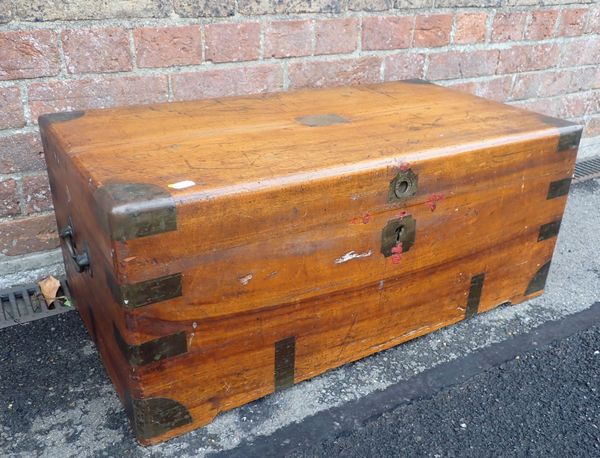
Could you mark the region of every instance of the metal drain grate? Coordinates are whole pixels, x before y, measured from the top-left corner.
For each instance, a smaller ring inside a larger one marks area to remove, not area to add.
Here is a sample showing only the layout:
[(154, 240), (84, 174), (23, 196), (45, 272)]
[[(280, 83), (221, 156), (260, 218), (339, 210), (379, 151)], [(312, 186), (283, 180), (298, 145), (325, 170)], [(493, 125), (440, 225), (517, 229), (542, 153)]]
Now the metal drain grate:
[[(37, 284), (25, 285), (27, 286), (18, 287), (0, 291), (0, 329), (22, 323), (62, 313), (73, 310), (73, 307), (56, 304), (60, 301), (55, 301), (51, 308), (48, 307), (40, 290)], [(70, 297), (70, 292), (65, 278), (60, 279), (61, 287), (56, 295)]]
[(578, 182), (597, 177), (600, 177), (600, 155), (592, 158), (578, 162), (576, 164), (574, 175), (574, 182)]

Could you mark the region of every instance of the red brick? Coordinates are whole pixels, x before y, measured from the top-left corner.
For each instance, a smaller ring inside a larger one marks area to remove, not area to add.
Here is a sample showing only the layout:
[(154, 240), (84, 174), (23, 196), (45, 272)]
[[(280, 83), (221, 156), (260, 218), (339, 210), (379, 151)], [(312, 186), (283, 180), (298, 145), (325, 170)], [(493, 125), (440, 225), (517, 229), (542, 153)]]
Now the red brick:
[(376, 16), (372, 17), (364, 17), (362, 23), (362, 50), (384, 50), (408, 48), (411, 44), (411, 36), (413, 29), (414, 17), (404, 16)]
[(592, 137), (599, 136), (600, 134), (600, 116), (589, 118), (586, 124), (584, 133), (586, 137)]
[(307, 20), (284, 20), (282, 21), (273, 21), (268, 24), (265, 34), (265, 57), (289, 57), (310, 55), (312, 52), (312, 30), (311, 21)]
[(68, 73), (108, 72), (127, 71), (132, 69), (132, 62), (127, 31), (119, 28), (104, 28), (100, 29), (80, 29), (63, 31), (61, 35), (66, 66)]
[(528, 74), (517, 74), (512, 90), (511, 97), (514, 100), (528, 99), (537, 97), (542, 78), (542, 73), (530, 73)]
[(0, 223), (0, 253), (10, 256), (14, 256), (32, 252), (47, 250), (55, 248), (59, 245), (56, 228), (56, 221), (53, 214), (47, 215), (38, 215), (15, 219), (10, 220)]
[(429, 55), (429, 63), (426, 77), (435, 80), (475, 77), (480, 76), (495, 75), (499, 52), (498, 50), (478, 50), (476, 51), (452, 51), (433, 54)]
[(600, 34), (600, 6), (595, 8), (590, 8), (585, 29), (585, 32), (589, 34)]
[(97, 108), (110, 107), (118, 105), (134, 105), (167, 101), (167, 81), (166, 76), (143, 76), (141, 77), (97, 78), (81, 80), (71, 80), (34, 83), (29, 86), (29, 100), (32, 116), (36, 119), (40, 114), (62, 111), (82, 110), (90, 108)]
[(517, 45), (506, 49), (500, 50), (500, 53), (497, 72), (500, 74), (505, 73), (517, 73), (525, 71), (539, 70), (554, 67), (558, 64), (560, 56), (560, 47), (555, 44), (542, 44), (538, 45)]
[(578, 91), (596, 89), (600, 89), (600, 67), (588, 67), (582, 69), (572, 70), (570, 71), (573, 75), (571, 82), (570, 90), (574, 92)]
[(575, 39), (562, 44), (561, 46), (563, 55), (562, 66), (592, 65), (600, 63), (600, 37), (584, 37), (586, 38)]
[(538, 10), (536, 11), (532, 11), (531, 14), (525, 35), (525, 38), (529, 40), (540, 40), (549, 38), (553, 36), (559, 11), (557, 10)]
[(471, 94), (475, 94), (476, 90), (476, 84), (473, 82), (465, 82), (457, 83), (451, 82), (447, 82), (443, 84), (446, 87), (463, 92)]
[(591, 92), (572, 94), (573, 95), (580, 95), (586, 97), (586, 114), (596, 114), (600, 113), (600, 91), (589, 91)]
[(526, 109), (532, 111), (550, 116), (556, 117), (560, 117), (560, 103), (558, 98), (554, 98), (552, 99), (532, 99), (520, 102), (514, 102), (510, 104), (512, 105)]
[(358, 37), (358, 20), (355, 18), (336, 18), (332, 19), (317, 20), (315, 23), (315, 54), (324, 54), (347, 53), (355, 51), (357, 47)]
[(385, 81), (392, 81), (415, 78), (423, 78), (425, 55), (407, 51), (403, 51), (393, 55), (386, 56), (384, 61), (385, 71), (384, 77)]
[(486, 37), (486, 29), (487, 13), (463, 13), (461, 14), (457, 14), (455, 18), (456, 22), (455, 27), (454, 42), (458, 44), (467, 44), (484, 42)]
[(586, 16), (588, 12), (588, 8), (577, 8), (573, 9), (562, 9), (558, 31), (558, 36), (575, 36), (582, 35), (584, 31)]
[(19, 200), (16, 180), (11, 178), (9, 179), (0, 180), (0, 217), (11, 216), (17, 215), (20, 213)]
[(502, 76), (483, 81), (476, 82), (476, 90), (475, 94), (480, 97), (492, 100), (503, 102), (509, 99), (510, 97), (512, 85), (512, 76)]
[(205, 27), (205, 37), (206, 59), (215, 62), (247, 61), (259, 59), (260, 51), (260, 24), (256, 22), (248, 23), (230, 23), (210, 24)]
[(0, 137), (0, 173), (5, 174), (36, 170), (45, 170), (45, 165), (41, 141), (38, 133), (24, 133), (4, 137)]
[(141, 28), (134, 31), (134, 42), (136, 50), (136, 59), (138, 67), (165, 67), (181, 65), (191, 65), (201, 63), (202, 57), (200, 27), (192, 25), (190, 26), (154, 27)]
[(590, 82), (588, 78), (585, 82), (580, 76), (593, 77), (594, 75), (584, 70), (577, 70), (562, 69), (543, 72), (538, 74), (539, 84), (538, 97), (549, 97), (561, 95), (571, 92), (589, 89)]
[(25, 120), (21, 100), (21, 96), (19, 88), (15, 86), (0, 88), (0, 129), (21, 127), (25, 125)]
[(452, 15), (448, 14), (438, 14), (434, 15), (420, 15), (416, 17), (413, 46), (418, 47), (437, 47), (449, 44), (450, 40), (450, 35), (452, 24)]
[(512, 80), (512, 76), (500, 76), (502, 77), (494, 78), (488, 81), (482, 81), (477, 83), (477, 89), (476, 94), (481, 97), (491, 100), (506, 103), (511, 99), (511, 91), (513, 82)]
[(576, 93), (574, 94), (568, 94), (557, 97), (559, 108), (558, 117), (563, 118), (571, 119), (580, 117), (584, 115), (588, 112), (588, 108), (591, 102), (587, 99), (588, 95), (584, 93)]
[(34, 176), (25, 176), (23, 179), (23, 199), (26, 209), (26, 213), (28, 214), (50, 210), (53, 208), (50, 188), (47, 175), (36, 175)]
[(577, 74), (574, 79), (571, 71), (563, 70), (558, 71), (553, 71), (540, 74), (540, 82), (538, 95), (541, 97), (546, 97), (564, 94), (569, 92), (572, 85), (572, 80), (578, 81)]
[(512, 12), (510, 13), (497, 13), (493, 21), (491, 40), (495, 42), (522, 40), (527, 18), (527, 14), (523, 12)]
[(253, 94), (277, 91), (282, 89), (283, 81), (282, 71), (280, 65), (256, 65), (258, 66), (207, 70), (199, 72), (172, 75), (173, 93), (176, 100), (188, 100), (215, 97)]
[(378, 57), (365, 57), (356, 59), (343, 59), (332, 61), (319, 61), (297, 62), (290, 65), (288, 70), (288, 74), (291, 88), (336, 86), (346, 85), (372, 83), (380, 81), (380, 71), (382, 60)]
[(60, 67), (56, 35), (50, 30), (35, 30), (33, 31), (16, 31), (0, 33), (0, 80), (5, 80), (58, 75)]

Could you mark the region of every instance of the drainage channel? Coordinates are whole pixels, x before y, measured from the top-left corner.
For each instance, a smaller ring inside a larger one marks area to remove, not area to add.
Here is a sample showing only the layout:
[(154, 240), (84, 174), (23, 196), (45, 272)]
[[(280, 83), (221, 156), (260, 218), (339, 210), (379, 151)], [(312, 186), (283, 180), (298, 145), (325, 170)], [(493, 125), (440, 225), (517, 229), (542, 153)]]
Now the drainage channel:
[[(62, 305), (59, 301), (55, 301), (49, 308), (37, 284), (30, 284), (25, 286), (16, 287), (0, 291), (0, 329), (62, 313), (73, 310), (73, 307)], [(65, 278), (60, 278), (61, 287), (59, 289), (57, 295), (70, 297), (70, 292)]]
[(578, 182), (593, 178), (600, 177), (600, 155), (588, 159), (577, 162), (576, 165), (573, 180), (574, 182)]
[[(0, 329), (22, 323), (39, 319), (73, 310), (73, 307), (62, 305), (58, 302), (50, 308), (47, 306), (42, 294), (37, 284), (32, 284), (24, 286), (8, 289), (0, 291)], [(574, 173), (573, 182), (579, 182), (593, 178), (600, 177), (600, 155), (592, 158), (577, 162)], [(62, 296), (70, 297), (70, 292), (65, 278), (60, 278), (62, 292), (59, 289), (59, 294)]]

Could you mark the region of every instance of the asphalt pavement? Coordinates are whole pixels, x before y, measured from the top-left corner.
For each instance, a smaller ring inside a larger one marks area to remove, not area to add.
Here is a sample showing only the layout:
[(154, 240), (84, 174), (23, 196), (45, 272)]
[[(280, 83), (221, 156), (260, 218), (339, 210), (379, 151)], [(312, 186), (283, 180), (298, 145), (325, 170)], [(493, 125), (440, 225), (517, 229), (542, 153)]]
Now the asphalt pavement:
[(160, 445), (144, 448), (137, 445), (129, 429), (124, 411), (101, 364), (95, 348), (75, 311), (0, 331), (0, 455), (9, 456), (85, 457), (90, 456), (288, 456), (475, 456), (598, 456), (599, 399), (600, 323), (596, 304), (600, 299), (600, 182), (591, 180), (572, 187), (545, 294), (529, 302), (512, 307), (503, 307), (338, 369), (219, 416), (210, 425)]
[(285, 427), (273, 434), (219, 455), (225, 457), (269, 456), (304, 457), (325, 457), (458, 456), (465, 457), (506, 456), (600, 456), (600, 384), (598, 380), (600, 364), (600, 302), (588, 309), (560, 320), (548, 322), (528, 332), (478, 350), (464, 357), (441, 364), (410, 379), (380, 391), (313, 416), (302, 422)]
[(329, 439), (308, 448), (292, 452), (288, 456), (305, 457), (342, 456), (346, 457), (451, 456), (474, 457), (498, 456), (587, 457), (600, 456), (600, 326), (595, 326), (552, 344), (547, 348), (523, 355), (474, 377), (461, 385), (440, 392), (431, 398), (423, 399), (390, 411), (344, 435)]

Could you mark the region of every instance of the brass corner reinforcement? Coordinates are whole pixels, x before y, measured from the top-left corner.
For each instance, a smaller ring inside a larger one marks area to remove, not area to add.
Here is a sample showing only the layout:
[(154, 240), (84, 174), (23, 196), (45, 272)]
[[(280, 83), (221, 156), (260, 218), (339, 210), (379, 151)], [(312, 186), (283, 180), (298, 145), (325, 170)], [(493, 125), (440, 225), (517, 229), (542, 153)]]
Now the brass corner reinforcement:
[(567, 151), (578, 147), (579, 145), (583, 130), (583, 126), (561, 119), (541, 114), (537, 114), (538, 118), (543, 122), (548, 125), (559, 129), (559, 139), (557, 147), (557, 152)]
[(157, 185), (146, 183), (133, 183), (107, 182), (95, 191), (94, 196), (97, 203), (97, 212), (98, 218), (104, 229), (110, 236), (112, 240), (124, 241), (176, 230), (177, 228), (176, 207), (174, 199), (168, 191)]
[(559, 231), (562, 219), (558, 219), (558, 220), (542, 225), (540, 228), (538, 236), (538, 241), (541, 241), (557, 236)]
[(275, 343), (274, 374), (274, 378), (275, 392), (291, 386), (294, 384), (295, 366), (295, 336), (280, 340)]
[(535, 274), (531, 280), (524, 294), (529, 295), (541, 291), (545, 288), (545, 284), (548, 276), (551, 263), (551, 260), (542, 265), (539, 269)]
[(485, 272), (472, 276), (465, 314), (465, 319), (475, 316), (478, 312), (482, 290), (485, 278)]
[(569, 191), (572, 179), (570, 178), (563, 179), (551, 182), (549, 185), (547, 196), (547, 200), (553, 199), (559, 197), (567, 195)]
[(65, 122), (79, 118), (85, 115), (85, 111), (77, 110), (74, 111), (62, 112), (47, 114), (40, 115), (38, 118), (38, 124), (40, 129), (44, 129), (51, 124), (61, 122)]
[(106, 274), (107, 282), (114, 298), (117, 303), (126, 309), (132, 309), (182, 296), (182, 273), (177, 273), (136, 283), (120, 285), (110, 272), (106, 269)]
[(575, 130), (562, 133), (561, 131), (558, 144), (557, 151), (558, 152), (566, 151), (574, 148), (578, 148), (582, 134), (582, 128)]
[(187, 408), (182, 404), (172, 399), (160, 397), (133, 399), (126, 390), (125, 395), (125, 408), (135, 434), (140, 439), (147, 440), (161, 435), (173, 429), (192, 423), (192, 418)]
[(116, 342), (127, 362), (133, 366), (140, 366), (159, 361), (166, 358), (176, 356), (187, 352), (187, 339), (184, 331), (150, 340), (139, 345), (132, 345), (126, 342), (122, 336), (117, 326), (113, 322), (113, 332)]

